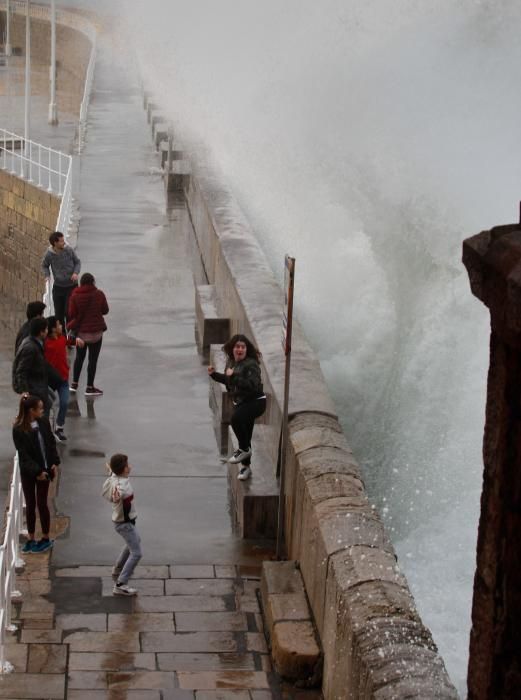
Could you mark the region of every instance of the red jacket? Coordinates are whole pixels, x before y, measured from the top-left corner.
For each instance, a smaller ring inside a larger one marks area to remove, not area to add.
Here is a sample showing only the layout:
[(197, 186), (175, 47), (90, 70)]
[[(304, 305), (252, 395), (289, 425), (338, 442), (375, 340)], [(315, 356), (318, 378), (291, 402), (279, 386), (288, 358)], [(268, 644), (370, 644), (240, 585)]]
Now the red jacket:
[(45, 341), (44, 348), (44, 354), (45, 358), (50, 365), (55, 368), (63, 379), (68, 381), (69, 375), (69, 367), (67, 357), (66, 347), (68, 343), (66, 338), (63, 334), (55, 338), (48, 336)]
[(74, 331), (76, 335), (83, 333), (94, 333), (105, 331), (107, 327), (103, 316), (109, 312), (109, 308), (104, 293), (93, 285), (81, 285), (74, 289), (69, 299), (67, 328)]

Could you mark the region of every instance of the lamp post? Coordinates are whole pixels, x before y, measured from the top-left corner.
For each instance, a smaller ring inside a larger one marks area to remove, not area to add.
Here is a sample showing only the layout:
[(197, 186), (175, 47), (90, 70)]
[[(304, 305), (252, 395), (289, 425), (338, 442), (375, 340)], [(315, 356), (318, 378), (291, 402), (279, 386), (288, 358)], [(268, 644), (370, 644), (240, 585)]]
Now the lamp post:
[(58, 125), (58, 120), (56, 100), (56, 13), (55, 0), (51, 0), (51, 51), (50, 74), (50, 98), (48, 118), (49, 125)]
[(6, 35), (5, 52), (5, 56), (9, 57), (11, 54), (10, 30), (10, 0), (6, 0)]
[(26, 0), (26, 50), (25, 73), (25, 100), (24, 123), (24, 136), (26, 143), (26, 150), (27, 148), (27, 142), (30, 138), (30, 112), (31, 90), (31, 37), (30, 14), (30, 0)]

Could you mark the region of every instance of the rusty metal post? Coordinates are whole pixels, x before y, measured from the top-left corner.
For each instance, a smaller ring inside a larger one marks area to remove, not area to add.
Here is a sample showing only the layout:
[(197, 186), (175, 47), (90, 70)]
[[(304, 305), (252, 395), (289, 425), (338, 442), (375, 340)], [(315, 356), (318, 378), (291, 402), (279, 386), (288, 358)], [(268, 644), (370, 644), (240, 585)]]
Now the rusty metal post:
[(521, 689), (521, 362), (521, 224), (493, 228), (466, 240), (463, 245), (463, 261), (468, 271), (472, 292), (489, 308), (491, 321), (490, 360), (487, 389), (486, 419), (483, 450), (484, 472), (477, 550), (477, 564), (474, 586), (468, 679), (468, 700), (497, 700), (520, 697)]

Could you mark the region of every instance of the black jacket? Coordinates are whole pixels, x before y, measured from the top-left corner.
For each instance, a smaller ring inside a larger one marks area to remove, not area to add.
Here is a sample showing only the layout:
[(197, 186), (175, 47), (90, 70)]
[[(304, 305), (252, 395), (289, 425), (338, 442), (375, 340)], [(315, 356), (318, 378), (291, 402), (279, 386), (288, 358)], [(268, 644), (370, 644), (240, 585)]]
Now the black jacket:
[(20, 328), (16, 337), (15, 344), (15, 354), (16, 354), (23, 340), (30, 335), (30, 326), (31, 320), (27, 320)]
[(258, 399), (264, 395), (261, 377), (261, 369), (259, 364), (253, 357), (247, 357), (239, 363), (228, 361), (226, 366), (235, 370), (229, 378), (226, 374), (214, 372), (209, 376), (216, 381), (225, 384), (228, 391), (231, 395), (233, 401), (237, 404)]
[[(40, 446), (38, 435), (38, 430), (32, 429), (26, 432), (19, 427), (14, 426), (13, 429), (13, 440), (19, 456), (20, 473), (24, 476), (31, 476), (36, 477), (45, 470), (45, 463)], [(56, 442), (48, 420), (44, 417), (37, 420), (40, 432), (44, 441), (47, 466), (47, 471), (49, 471), (52, 465), (60, 465), (60, 460), (56, 446)]]
[(48, 388), (57, 389), (64, 381), (57, 371), (49, 365), (45, 359), (42, 344), (36, 338), (29, 336), (22, 341), (15, 356), (12, 371), (12, 380), (13, 390), (17, 393), (28, 392), (41, 398), (46, 406), (48, 402)]

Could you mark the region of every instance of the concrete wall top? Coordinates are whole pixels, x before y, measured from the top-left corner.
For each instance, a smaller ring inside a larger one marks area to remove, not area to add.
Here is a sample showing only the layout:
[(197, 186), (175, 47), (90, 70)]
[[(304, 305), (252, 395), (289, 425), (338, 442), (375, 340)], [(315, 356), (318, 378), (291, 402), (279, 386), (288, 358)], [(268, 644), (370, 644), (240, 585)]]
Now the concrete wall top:
[[(193, 173), (192, 185), (198, 188), (206, 205), (207, 213), (219, 242), (218, 249), (203, 257), (209, 282), (219, 288), (216, 278), (224, 262), (241, 302), (255, 342), (262, 353), (263, 363), (269, 376), (276, 401), (282, 408), (284, 380), (284, 356), (282, 348), (282, 331), (283, 293), (276, 281), (267, 260), (238, 204), (219, 179), (217, 174), (199, 162), (192, 163)], [(336, 416), (336, 410), (328, 391), (319, 363), (298, 322), (294, 319), (293, 330), (291, 368), (291, 385), (289, 407), (290, 414), (309, 411)], [(223, 306), (218, 295), (217, 304)]]

